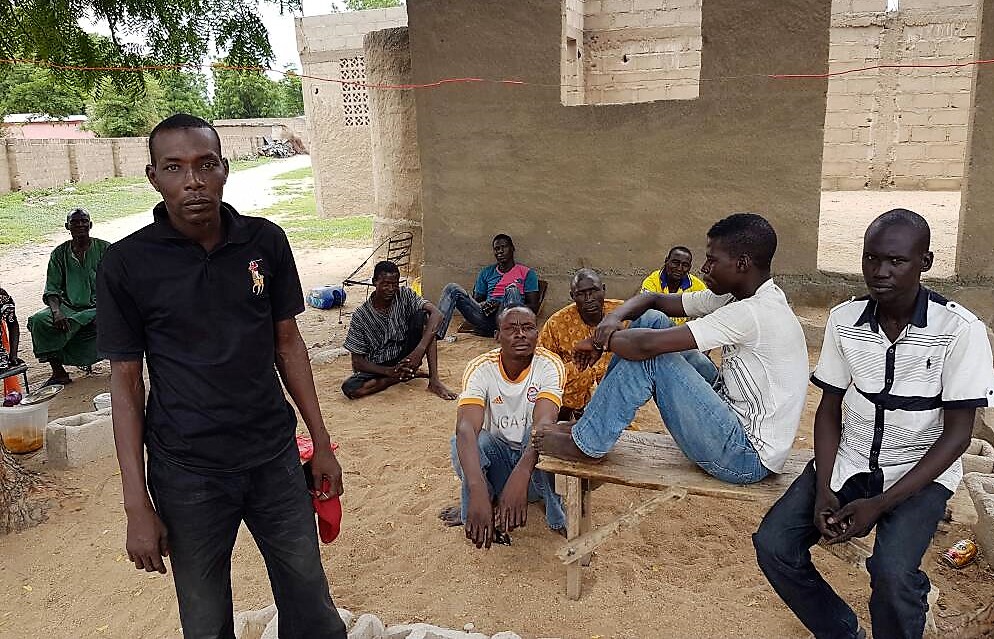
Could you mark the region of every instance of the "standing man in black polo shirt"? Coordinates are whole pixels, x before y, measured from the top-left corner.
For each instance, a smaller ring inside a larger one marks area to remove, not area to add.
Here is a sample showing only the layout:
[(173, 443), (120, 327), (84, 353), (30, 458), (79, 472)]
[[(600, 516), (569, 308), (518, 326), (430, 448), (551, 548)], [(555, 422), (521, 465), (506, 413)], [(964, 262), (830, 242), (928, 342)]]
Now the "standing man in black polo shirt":
[[(231, 555), (240, 523), (244, 520), (265, 559), (279, 613), (279, 636), (284, 639), (344, 639), (347, 632), (332, 602), (317, 543), (314, 515), (294, 440), (296, 417), (280, 385), (280, 377), (316, 444), (311, 473), (322, 498), (342, 494), (342, 474), (321, 415), (306, 349), (294, 319), (303, 309), (303, 296), (291, 249), (281, 228), (263, 219), (242, 216), (221, 200), (228, 169), (216, 130), (202, 119), (179, 113), (159, 123), (149, 137), (148, 179), (164, 200), (154, 208), (154, 222), (109, 248), (98, 276), (98, 348), (112, 363), (113, 421), (128, 523), (126, 551), (138, 569), (166, 573), (163, 557), (170, 556), (185, 639), (234, 639), (230, 571)], [(146, 404), (142, 357), (148, 361), (151, 388)], [(143, 443), (148, 452), (147, 479)]]

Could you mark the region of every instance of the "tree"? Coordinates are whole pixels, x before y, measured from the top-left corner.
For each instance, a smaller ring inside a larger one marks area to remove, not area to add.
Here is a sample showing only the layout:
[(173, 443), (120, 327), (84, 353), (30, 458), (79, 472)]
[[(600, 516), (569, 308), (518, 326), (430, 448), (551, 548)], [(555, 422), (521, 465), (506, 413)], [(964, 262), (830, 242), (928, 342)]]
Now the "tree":
[(304, 109), (301, 78), (297, 75), (292, 67), (287, 67), (286, 74), (278, 83), (278, 91), (280, 98), (280, 115), (283, 117), (294, 117), (304, 115)]
[(108, 78), (101, 81), (94, 94), (93, 100), (88, 106), (87, 111), (89, 119), (87, 127), (101, 137), (130, 137), (147, 135), (161, 116), (164, 101), (162, 91), (157, 81), (150, 77), (144, 80), (144, 90), (135, 92), (120, 88)]
[[(135, 66), (146, 64), (186, 64), (198, 66), (212, 50), (223, 51), (232, 64), (241, 66), (265, 63), (273, 58), (267, 31), (257, 11), (260, 0), (77, 0), (0, 0), (0, 58), (26, 58), (60, 64), (94, 67)], [(140, 74), (122, 74), (100, 69), (79, 74), (86, 89), (93, 89), (103, 78), (113, 77), (119, 86), (129, 86), (140, 90), (143, 78)], [(93, 38), (80, 26), (80, 22), (106, 22), (111, 32), (110, 38)], [(300, 12), (302, 0), (261, 0), (279, 6), (280, 11)], [(144, 41), (143, 45), (129, 44), (129, 39)]]
[(158, 115), (163, 118), (176, 113), (186, 113), (206, 119), (211, 117), (211, 107), (207, 90), (207, 80), (202, 73), (172, 71), (166, 71), (158, 74), (157, 79), (161, 92), (161, 100), (157, 107)]
[(282, 113), (279, 86), (260, 71), (236, 71), (214, 67), (215, 88), (213, 110), (215, 119), (257, 118), (262, 117), (279, 117)]
[(0, 66), (0, 116), (13, 113), (32, 113), (45, 114), (57, 117), (82, 114), (85, 106), (85, 92), (68, 77), (56, 74), (50, 70), (27, 64), (19, 64), (10, 66)]

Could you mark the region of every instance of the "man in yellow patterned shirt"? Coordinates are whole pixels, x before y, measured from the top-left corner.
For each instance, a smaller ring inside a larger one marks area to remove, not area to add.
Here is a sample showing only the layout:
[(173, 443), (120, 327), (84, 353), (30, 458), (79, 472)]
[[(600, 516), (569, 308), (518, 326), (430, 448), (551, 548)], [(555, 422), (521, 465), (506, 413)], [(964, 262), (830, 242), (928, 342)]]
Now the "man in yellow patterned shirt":
[[(679, 294), (706, 290), (707, 287), (702, 280), (690, 273), (692, 266), (692, 254), (689, 248), (682, 246), (676, 246), (670, 249), (663, 267), (649, 274), (644, 280), (641, 287), (641, 292), (664, 294), (670, 293)], [(670, 319), (677, 325), (685, 324), (687, 317), (675, 317)]]
[(559, 420), (574, 420), (579, 418), (592, 395), (595, 386), (604, 378), (611, 356), (608, 352), (592, 366), (580, 371), (573, 361), (574, 344), (590, 337), (604, 316), (622, 304), (621, 300), (605, 299), (606, 288), (596, 271), (584, 268), (576, 272), (571, 281), (570, 295), (574, 303), (554, 313), (545, 323), (539, 337), (539, 345), (559, 356), (565, 362), (567, 378)]

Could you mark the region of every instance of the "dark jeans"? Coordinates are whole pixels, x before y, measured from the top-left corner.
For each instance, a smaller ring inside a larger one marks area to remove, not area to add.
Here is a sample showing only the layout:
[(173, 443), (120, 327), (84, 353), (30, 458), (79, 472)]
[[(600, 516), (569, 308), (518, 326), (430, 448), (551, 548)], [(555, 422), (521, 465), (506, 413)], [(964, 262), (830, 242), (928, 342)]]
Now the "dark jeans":
[(333, 604), (318, 548), (315, 517), (296, 446), (291, 445), (274, 460), (242, 473), (203, 474), (152, 456), (148, 463), (148, 485), (158, 513), (167, 529), (171, 553), (169, 558), (178, 600), (184, 639), (234, 639), (231, 579), (231, 555), (241, 521), (245, 522), (265, 560), (279, 616), (279, 637), (286, 639), (345, 639), (348, 633)]
[[(407, 328), (405, 346), (402, 354), (390, 360), (382, 362), (373, 362), (379, 365), (391, 367), (396, 365), (416, 348), (423, 336), (428, 314), (423, 310), (413, 315)], [(347, 397), (352, 398), (352, 394), (370, 380), (385, 377), (377, 374), (354, 371), (352, 375), (345, 380), (342, 385), (342, 391)]]
[(507, 308), (524, 305), (524, 298), (522, 292), (515, 287), (509, 286), (501, 299), (498, 310), (488, 315), (483, 312), (479, 303), (464, 288), (457, 284), (451, 283), (445, 286), (441, 295), (438, 307), (444, 318), (437, 333), (439, 339), (444, 339), (455, 310), (458, 310), (465, 320), (474, 326), (478, 334), (493, 337), (497, 329), (496, 319), (500, 312)]
[[(816, 475), (812, 461), (766, 515), (753, 539), (760, 567), (780, 597), (817, 639), (855, 638), (859, 623), (854, 612), (823, 579), (812, 563), (809, 550), (821, 537), (813, 522), (816, 491)], [(945, 510), (946, 503), (953, 493), (935, 481), (878, 520), (873, 555), (866, 561), (872, 589), (869, 605), (874, 639), (905, 638), (919, 639), (923, 633), (928, 605), (926, 599), (930, 586), (927, 576), (918, 568)], [(841, 505), (880, 494), (881, 482), (868, 472), (851, 477), (837, 493)]]

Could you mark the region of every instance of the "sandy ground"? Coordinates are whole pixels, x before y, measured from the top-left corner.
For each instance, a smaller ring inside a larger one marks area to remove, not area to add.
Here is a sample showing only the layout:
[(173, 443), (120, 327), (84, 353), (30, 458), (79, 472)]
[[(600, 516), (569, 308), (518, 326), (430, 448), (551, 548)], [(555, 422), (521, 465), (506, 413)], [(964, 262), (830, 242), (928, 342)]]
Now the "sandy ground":
[(936, 261), (928, 277), (935, 279), (950, 278), (954, 276), (957, 234), (961, 197), (960, 192), (898, 191), (843, 191), (822, 193), (819, 238), (818, 268), (823, 271), (838, 273), (860, 273), (862, 238), (867, 225), (878, 215), (893, 208), (905, 208), (915, 211), (927, 219), (931, 228), (932, 246)]
[[(465, 540), (461, 529), (445, 529), (436, 519), (437, 511), (458, 499), (458, 484), (448, 460), (456, 407), (425, 392), (423, 380), (395, 387), (378, 396), (350, 403), (338, 388), (350, 368), (346, 357), (315, 366), (315, 379), (327, 425), (340, 445), (346, 483), (344, 531), (338, 540), (321, 550), (337, 606), (378, 614), (387, 624), (422, 621), (459, 629), (468, 621), (487, 634), (510, 628), (525, 637), (606, 638), (657, 637), (805, 637), (809, 636), (774, 594), (756, 566), (749, 537), (767, 507), (695, 496), (660, 509), (636, 526), (603, 545), (584, 575), (584, 597), (576, 602), (565, 599), (563, 567), (553, 554), (562, 541), (545, 528), (541, 509), (532, 506), (528, 526), (514, 534), (513, 545), (479, 552)], [(180, 636), (171, 577), (136, 572), (124, 555), (125, 522), (118, 469), (113, 457), (70, 472), (51, 471), (40, 454), (23, 460), (46, 477), (53, 500), (47, 522), (23, 533), (0, 538), (0, 638), (46, 637), (54, 639), (89, 637), (154, 638)], [(994, 599), (994, 573), (976, 564), (956, 572), (936, 561), (940, 551), (971, 532), (956, 522), (939, 531), (923, 563), (941, 593), (936, 613), (940, 629), (947, 629), (981, 605)], [(237, 610), (263, 607), (272, 601), (264, 565), (248, 533), (243, 529), (236, 546), (233, 568), (234, 599)], [(305, 287), (339, 281), (369, 250), (358, 247), (295, 251)], [(867, 622), (868, 577), (816, 547), (813, 554), (829, 580)], [(106, 367), (80, 379), (51, 403), (51, 417), (85, 411), (92, 396), (109, 388)], [(464, 365), (493, 342), (462, 334), (456, 343), (439, 345), (442, 379), (456, 391)], [(342, 344), (345, 330), (336, 311), (307, 310), (299, 320), (309, 347)], [(603, 523), (653, 493), (609, 485), (594, 493), (594, 524)], [(810, 448), (812, 419), (817, 393), (811, 392), (795, 447)], [(662, 429), (657, 412), (650, 406), (638, 418), (642, 429)], [(21, 273), (23, 290), (41, 290), (37, 273)], [(799, 309), (814, 320), (822, 309)]]

